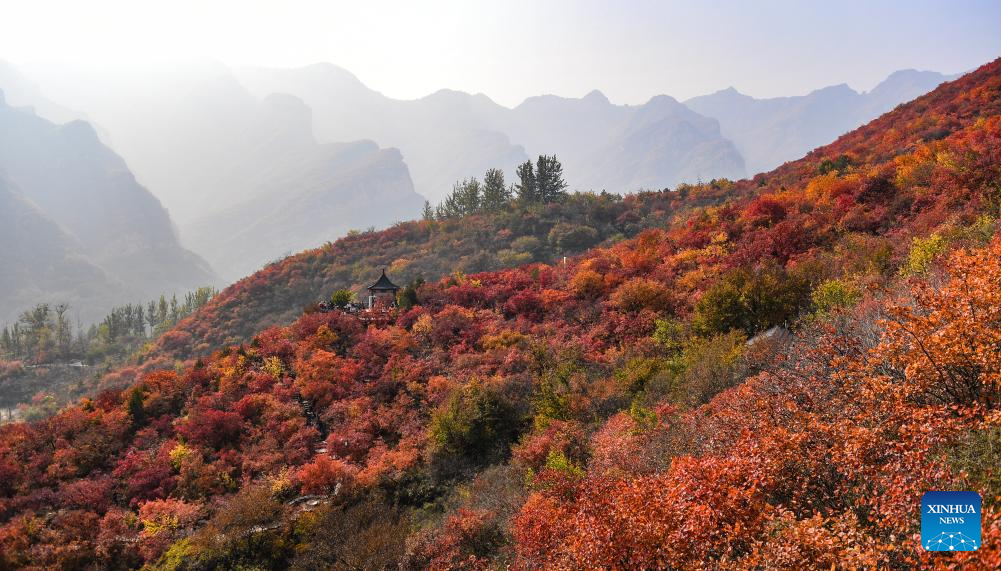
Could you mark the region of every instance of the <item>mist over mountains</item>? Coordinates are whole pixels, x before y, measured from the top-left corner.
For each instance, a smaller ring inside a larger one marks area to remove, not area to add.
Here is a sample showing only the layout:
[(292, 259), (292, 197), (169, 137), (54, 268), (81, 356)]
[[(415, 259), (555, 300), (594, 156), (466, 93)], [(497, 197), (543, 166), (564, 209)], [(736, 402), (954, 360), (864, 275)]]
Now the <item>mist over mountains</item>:
[(0, 196), (2, 203), (3, 296), (0, 300), (0, 321), (11, 320), (28, 305), (42, 301), (71, 302), (84, 322), (99, 317), (113, 302), (187, 290), (217, 279), (203, 260), (180, 245), (167, 212), (150, 192), (138, 184), (123, 160), (101, 142), (93, 128), (86, 122), (76, 120), (59, 126), (37, 116), (31, 109), (12, 107), (0, 96)]
[(314, 124), (320, 140), (334, 141), (367, 138), (400, 149), (412, 173), (417, 191), (436, 202), (447, 194), (456, 180), (481, 175), (488, 168), (497, 167), (512, 175), (515, 165), (537, 155), (556, 153), (564, 164), (569, 186), (582, 190), (628, 192), (643, 188), (661, 188), (700, 178), (726, 177), (739, 178), (746, 174), (742, 160), (733, 144), (722, 137), (717, 122), (695, 113), (668, 96), (658, 96), (641, 106), (614, 105), (598, 91), (579, 99), (547, 95), (530, 98), (512, 110), (496, 103), (484, 95), (445, 90), (411, 101), (395, 100), (369, 89), (349, 72), (328, 63), (297, 69), (237, 69), (238, 78), (257, 96), (283, 91), (296, 95), (314, 110)]
[[(282, 255), (319, 245), (352, 229), (384, 225), (416, 216), (424, 199), (415, 193), (406, 168), (398, 151), (381, 149), (370, 141), (319, 145), (312, 133), (311, 109), (291, 95), (271, 94), (258, 98), (248, 92), (225, 67), (211, 64), (168, 70), (152, 78), (141, 75), (130, 76), (133, 81), (121, 83), (119, 75), (73, 75), (71, 70), (47, 81), (51, 91), (105, 128), (109, 142), (119, 149), (140, 178), (161, 196), (178, 224), (185, 244), (202, 254), (227, 282), (239, 278)], [(130, 104), (124, 107), (105, 94), (116, 92)]]
[(598, 90), (578, 99), (548, 95), (531, 97), (512, 109), (498, 104), (486, 96), (444, 89), (417, 100), (395, 100), (367, 87), (350, 72), (329, 63), (293, 69), (233, 68), (210, 62), (169, 68), (152, 66), (127, 72), (77, 68), (30, 68), (29, 74), (0, 61), (0, 86), (19, 107), (4, 106), (2, 112), (10, 124), (0, 136), (6, 141), (0, 163), (8, 177), (5, 188), (6, 217), (33, 229), (32, 240), (10, 237), (13, 272), (0, 321), (38, 301), (78, 301), (94, 309), (84, 313), (94, 318), (124, 296), (148, 297), (169, 289), (231, 282), (276, 259), (344, 235), (348, 230), (378, 227), (417, 217), (424, 198), (438, 203), (456, 181), (500, 167), (512, 182), (516, 165), (540, 154), (557, 154), (572, 189), (629, 192), (717, 178), (739, 179), (795, 158), (949, 79), (935, 72), (899, 71), (865, 94), (840, 84), (795, 97), (756, 99), (730, 89), (681, 102), (662, 94), (641, 105), (614, 105)]
[(412, 173), (417, 191), (435, 201), (444, 196), (456, 179), (481, 175), (486, 168), (497, 167), (511, 173), (516, 163), (544, 153), (556, 153), (565, 164), (568, 182), (573, 189), (621, 192), (672, 187), (679, 183), (723, 177), (734, 179), (764, 171), (799, 157), (902, 103), (928, 92), (954, 76), (911, 70), (897, 71), (869, 92), (859, 93), (844, 84), (820, 89), (802, 96), (758, 100), (730, 89), (680, 103), (667, 95), (657, 95), (642, 105), (614, 105), (597, 89), (579, 99), (547, 95), (531, 97), (513, 109), (498, 105), (484, 95), (445, 90), (412, 101), (394, 100), (366, 87), (350, 72), (331, 64), (318, 64), (297, 69), (237, 69), (237, 78), (258, 97), (277, 91), (295, 94), (314, 110), (314, 124), (318, 138), (331, 141), (371, 138), (381, 144), (400, 148)]

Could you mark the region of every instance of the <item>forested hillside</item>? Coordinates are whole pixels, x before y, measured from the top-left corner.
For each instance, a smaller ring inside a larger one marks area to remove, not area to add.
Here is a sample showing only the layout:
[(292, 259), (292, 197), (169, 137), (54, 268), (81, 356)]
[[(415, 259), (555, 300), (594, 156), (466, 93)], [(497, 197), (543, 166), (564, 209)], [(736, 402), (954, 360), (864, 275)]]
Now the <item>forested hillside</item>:
[[(164, 336), (145, 366), (212, 351), (182, 368), (143, 373), (127, 390), (103, 392), (42, 422), (0, 428), (0, 566), (184, 569), (451, 568), (913, 568), (997, 568), (1001, 563), (998, 407), (1001, 402), (1001, 238), (996, 237), (1001, 196), (1001, 63), (1000, 59), (891, 113), (792, 164), (739, 183), (695, 186), (620, 200), (586, 195), (494, 214), (408, 223), (383, 232), (357, 235), (277, 263), (229, 289)], [(277, 321), (324, 288), (371, 279), (368, 264), (428, 273), (412, 304), (387, 325), (368, 325), (341, 311), (309, 311), (288, 325), (263, 328), (246, 344), (218, 346), (258, 325), (258, 314)], [(973, 489), (985, 498), (982, 549), (934, 556), (920, 548), (915, 510), (929, 489)], [(509, 269), (432, 277), (458, 259), (470, 264), (483, 248), (520, 253), (515, 236), (542, 238), (552, 247), (534, 261), (513, 259)], [(573, 208), (597, 245), (562, 263), (558, 213)]]
[(643, 193), (623, 197), (611, 194), (573, 193), (560, 202), (506, 203), (502, 208), (459, 217), (445, 215), (442, 220), (406, 221), (383, 231), (356, 232), (337, 241), (275, 262), (224, 290), (205, 307), (165, 336), (146, 358), (160, 364), (197, 355), (203, 355), (221, 345), (248, 340), (253, 333), (268, 326), (292, 321), (304, 307), (323, 299), (333, 290), (345, 288), (358, 289), (374, 281), (384, 267), (403, 286), (419, 278), (429, 279), (458, 272), (467, 274), (536, 262), (554, 263), (566, 255), (574, 255), (596, 245), (632, 237), (644, 229), (665, 224), (677, 210), (721, 202), (732, 191), (733, 183), (720, 181), (679, 193)]
[[(458, 219), (401, 223), (386, 231), (358, 233), (275, 263), (223, 291), (212, 303), (178, 328), (178, 336), (165, 338), (153, 357), (183, 358), (209, 351), (221, 344), (241, 341), (264, 327), (289, 321), (304, 307), (336, 289), (361, 287), (377, 277), (381, 268), (386, 268), (404, 284), (418, 277), (428, 279), (458, 271), (471, 273), (536, 261), (551, 263), (567, 254), (572, 255), (604, 241), (631, 237), (645, 229), (665, 225), (690, 209), (743, 199), (751, 195), (782, 192), (784, 188), (807, 184), (818, 172), (837, 179), (840, 170), (882, 162), (911, 149), (920, 141), (937, 141), (975, 118), (997, 115), (1001, 104), (982, 95), (975, 100), (964, 94), (969, 84), (963, 79), (943, 85), (934, 92), (897, 109), (801, 159), (745, 181), (715, 181), (699, 186), (683, 185), (674, 191), (640, 193), (623, 197), (612, 195), (571, 194), (565, 202), (511, 207)], [(582, 241), (558, 244), (560, 230), (568, 232), (585, 227)], [(783, 231), (795, 230), (791, 222), (782, 225)], [(930, 108), (943, 110), (937, 113), (926, 113)], [(563, 223), (553, 236), (553, 227)], [(887, 219), (883, 227), (896, 223)], [(676, 222), (690, 223), (685, 217)]]
[(66, 303), (40, 303), (22, 313), (15, 323), (0, 328), (0, 410), (5, 410), (10, 417), (16, 407), (19, 418), (32, 419), (47, 416), (79, 398), (96, 392), (104, 375), (126, 363), (158, 337), (208, 302), (217, 292), (209, 287), (203, 287), (182, 297), (163, 295), (145, 304), (127, 304), (113, 308), (101, 321), (84, 328), (80, 322), (73, 319), (74, 308)]

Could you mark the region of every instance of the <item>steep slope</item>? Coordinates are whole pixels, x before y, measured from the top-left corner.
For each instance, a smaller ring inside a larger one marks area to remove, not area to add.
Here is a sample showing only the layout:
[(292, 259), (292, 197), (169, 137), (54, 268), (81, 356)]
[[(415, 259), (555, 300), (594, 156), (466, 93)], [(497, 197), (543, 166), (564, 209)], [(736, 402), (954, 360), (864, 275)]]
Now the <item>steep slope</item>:
[[(78, 244), (80, 253), (120, 284), (117, 300), (146, 298), (166, 292), (184, 292), (213, 281), (215, 277), (204, 261), (180, 246), (166, 211), (148, 191), (137, 183), (123, 160), (102, 144), (90, 124), (78, 121), (56, 126), (28, 110), (9, 106), (0, 97), (0, 170), (6, 173), (17, 192), (29, 200)], [(103, 315), (111, 305), (77, 307), (85, 321)], [(33, 301), (65, 301), (47, 296), (66, 291), (55, 282), (52, 289), (39, 292), (45, 296)], [(12, 305), (7, 299), (24, 299), (23, 294), (4, 298), (4, 315), (27, 308)], [(82, 291), (89, 291), (104, 282), (80, 285)]]
[(894, 73), (869, 92), (859, 93), (844, 84), (820, 89), (803, 96), (757, 99), (741, 94), (732, 88), (685, 101), (685, 105), (699, 113), (718, 120), (723, 135), (734, 142), (745, 160), (750, 173), (764, 172), (828, 143), (848, 131), (875, 118), (896, 106), (930, 91), (951, 77), (937, 73), (903, 70)]
[[(289, 321), (303, 307), (337, 288), (358, 287), (385, 266), (404, 283), (419, 275), (427, 278), (449, 274), (455, 270), (480, 271), (510, 265), (511, 256), (491, 256), (483, 252), (511, 252), (518, 238), (529, 235), (545, 243), (553, 226), (559, 222), (596, 226), (602, 240), (620, 233), (630, 237), (646, 228), (661, 226), (688, 210), (782, 188), (800, 187), (815, 176), (822, 161), (846, 155), (859, 164), (878, 164), (922, 141), (937, 140), (978, 118), (998, 114), (997, 102), (989, 98), (970, 99), (962, 94), (973, 90), (969, 82), (958, 81), (945, 84), (933, 93), (908, 104), (825, 147), (814, 150), (808, 156), (750, 180), (730, 185), (705, 185), (694, 191), (640, 194), (609, 205), (607, 195), (595, 204), (577, 197), (564, 207), (553, 205), (541, 212), (515, 212), (428, 225), (416, 222), (401, 224), (386, 232), (349, 237), (319, 249), (299, 254), (269, 267), (223, 291), (209, 305), (178, 328), (179, 336), (191, 342), (175, 343), (170, 338), (149, 356), (155, 362), (167, 355), (171, 359), (203, 353), (221, 343), (238, 341), (267, 325)], [(534, 253), (528, 258), (551, 262), (557, 253), (551, 246), (547, 253)], [(931, 117), (928, 109), (949, 110)]]
[[(402, 286), (417, 278), (429, 279), (458, 272), (480, 272), (533, 261), (555, 262), (563, 254), (574, 254), (597, 243), (632, 236), (649, 227), (665, 223), (678, 210), (722, 201), (729, 191), (728, 187), (715, 187), (689, 199), (685, 205), (675, 194), (645, 193), (624, 198), (614, 195), (573, 195), (565, 203), (510, 210), (499, 213), (431, 223), (409, 221), (384, 231), (358, 233), (273, 263), (230, 286), (164, 338), (145, 356), (146, 366), (201, 355), (221, 345), (244, 341), (264, 327), (290, 322), (306, 306), (324, 299), (332, 290), (344, 288), (359, 290), (373, 280), (384, 267)], [(559, 240), (561, 233), (584, 228), (586, 238), (571, 245)]]
[(0, 323), (9, 323), (16, 320), (20, 312), (43, 300), (66, 302), (75, 308), (108, 307), (122, 294), (121, 285), (112, 280), (83, 253), (81, 245), (27, 199), (13, 192), (6, 177), (0, 173), (0, 265), (4, 270), (0, 275), (0, 291), (4, 292), (0, 312)]
[[(288, 326), (264, 329), (248, 344), (223, 348), (185, 368), (150, 373), (128, 391), (108, 391), (44, 422), (0, 428), (0, 563), (6, 566), (225, 566), (403, 568), (524, 567), (757, 568), (781, 562), (791, 568), (833, 567), (914, 568), (943, 564), (920, 546), (913, 508), (928, 489), (983, 489), (984, 544), (978, 551), (952, 554), (946, 563), (973, 569), (997, 567), (1001, 537), (993, 436), (1001, 397), (995, 367), (1001, 356), (1001, 244), (997, 214), (1001, 206), (1001, 64), (999, 60), (906, 105), (796, 162), (731, 188), (725, 202), (692, 207), (657, 227), (561, 263), (445, 277), (417, 289), (418, 304), (380, 325), (340, 311), (310, 311)], [(675, 198), (691, 205), (718, 190), (707, 185), (648, 195), (662, 207)], [(313, 252), (283, 262), (286, 271), (305, 271)], [(403, 234), (393, 229), (369, 237), (394, 244)], [(261, 280), (287, 277), (275, 268)]]

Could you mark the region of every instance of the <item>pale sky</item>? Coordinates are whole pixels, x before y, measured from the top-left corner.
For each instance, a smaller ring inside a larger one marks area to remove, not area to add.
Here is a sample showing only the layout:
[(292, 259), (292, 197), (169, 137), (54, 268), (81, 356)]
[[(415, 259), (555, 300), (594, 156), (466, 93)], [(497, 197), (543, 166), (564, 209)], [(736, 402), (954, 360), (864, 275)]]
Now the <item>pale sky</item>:
[(370, 87), (395, 98), (416, 98), (443, 88), (482, 93), (509, 107), (529, 96), (547, 93), (577, 97), (599, 88), (615, 103), (641, 103), (661, 92), (682, 99), (732, 86), (757, 97), (801, 94), (826, 85), (844, 83), (865, 91), (896, 69), (913, 68), (953, 73), (968, 70), (1001, 56), (1001, 0), (807, 2), (771, 0), (724, 1), (568, 0), (433, 1), (175, 0), (0, 0), (0, 58), (23, 65), (53, 62), (107, 66), (199, 58), (216, 59), (230, 65), (292, 67), (327, 61), (348, 69)]

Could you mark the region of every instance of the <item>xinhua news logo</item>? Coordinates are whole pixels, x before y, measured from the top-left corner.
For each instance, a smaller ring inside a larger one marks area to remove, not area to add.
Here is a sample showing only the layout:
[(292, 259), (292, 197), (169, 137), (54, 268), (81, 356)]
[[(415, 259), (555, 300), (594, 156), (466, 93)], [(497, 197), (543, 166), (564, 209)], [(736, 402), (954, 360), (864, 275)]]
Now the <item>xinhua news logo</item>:
[(924, 549), (930, 551), (970, 551), (979, 549), (981, 540), (981, 497), (978, 493), (969, 491), (929, 491), (922, 496), (921, 542)]

